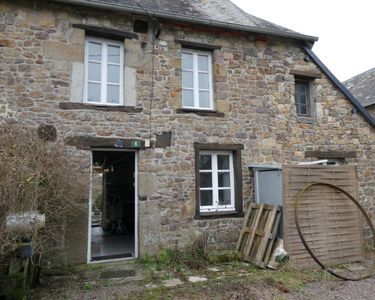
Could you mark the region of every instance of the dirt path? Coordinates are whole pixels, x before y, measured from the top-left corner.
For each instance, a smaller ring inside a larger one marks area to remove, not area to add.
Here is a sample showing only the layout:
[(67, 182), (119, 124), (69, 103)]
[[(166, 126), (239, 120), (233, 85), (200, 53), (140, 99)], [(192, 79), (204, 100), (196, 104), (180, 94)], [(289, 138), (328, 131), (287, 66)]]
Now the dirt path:
[[(191, 300), (212, 299), (219, 300), (223, 299), (286, 300), (332, 300), (375, 300), (375, 277), (365, 280), (352, 282), (339, 280), (327, 275), (320, 271), (299, 272), (290, 268), (281, 271), (261, 270), (248, 264), (220, 264), (197, 270), (185, 269), (177, 271), (172, 269), (165, 269), (157, 271), (137, 264), (111, 265), (99, 265), (87, 266), (83, 269), (65, 274), (44, 276), (40, 287), (30, 292), (28, 299), (49, 300), (67, 299), (72, 300), (98, 299), (102, 300), (113, 299), (117, 300), (128, 299), (172, 299), (181, 300), (186, 299)], [(117, 277), (121, 273), (128, 274), (130, 270), (136, 275), (132, 277)], [(116, 276), (112, 278), (111, 273)]]
[(287, 295), (286, 299), (295, 300), (307, 299), (312, 300), (329, 300), (333, 299), (338, 300), (375, 300), (375, 277), (359, 281), (323, 281), (310, 283), (306, 284), (304, 289), (300, 292), (293, 292)]

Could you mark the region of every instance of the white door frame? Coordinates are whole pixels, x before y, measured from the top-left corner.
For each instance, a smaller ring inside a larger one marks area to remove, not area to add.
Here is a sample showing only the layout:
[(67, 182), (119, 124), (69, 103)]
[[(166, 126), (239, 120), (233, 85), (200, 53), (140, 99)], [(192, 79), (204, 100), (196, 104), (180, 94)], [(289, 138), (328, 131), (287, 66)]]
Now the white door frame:
[[(87, 259), (87, 263), (96, 263), (112, 261), (123, 260), (127, 260), (131, 259), (138, 258), (138, 197), (138, 153), (136, 150), (124, 149), (103, 148), (99, 149), (91, 149), (90, 180), (89, 202), (88, 217), (88, 226)], [(134, 257), (103, 260), (93, 261), (91, 259), (91, 234), (92, 212), (92, 180), (93, 158), (93, 151), (98, 151), (113, 152), (117, 151), (124, 152), (132, 152), (135, 154), (134, 159), (134, 188), (135, 192), (134, 199), (135, 200), (134, 205), (134, 210), (135, 215), (134, 224)]]

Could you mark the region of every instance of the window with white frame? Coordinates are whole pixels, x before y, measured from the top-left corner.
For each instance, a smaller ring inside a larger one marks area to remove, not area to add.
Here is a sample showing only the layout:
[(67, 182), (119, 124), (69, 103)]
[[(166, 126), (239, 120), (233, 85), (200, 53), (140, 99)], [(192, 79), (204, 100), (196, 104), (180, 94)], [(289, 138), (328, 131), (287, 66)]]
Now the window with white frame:
[(212, 74), (211, 52), (207, 52), (187, 50), (182, 50), (182, 104), (183, 108), (196, 109), (213, 110)]
[(85, 56), (85, 76), (84, 103), (108, 105), (123, 105), (123, 80), (124, 52), (123, 43), (114, 41), (90, 37), (86, 39)]
[(199, 156), (199, 192), (200, 212), (225, 211), (234, 211), (235, 207), (234, 177), (233, 156), (232, 152), (218, 152), (200, 151)]

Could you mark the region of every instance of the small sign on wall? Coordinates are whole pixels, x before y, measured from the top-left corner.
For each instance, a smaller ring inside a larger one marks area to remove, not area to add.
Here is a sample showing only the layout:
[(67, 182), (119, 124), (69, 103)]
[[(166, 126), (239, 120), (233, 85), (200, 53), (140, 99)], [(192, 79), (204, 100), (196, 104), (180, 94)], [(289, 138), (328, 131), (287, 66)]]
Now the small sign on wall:
[(140, 148), (141, 144), (142, 143), (138, 140), (132, 140), (131, 143), (131, 147), (134, 148)]

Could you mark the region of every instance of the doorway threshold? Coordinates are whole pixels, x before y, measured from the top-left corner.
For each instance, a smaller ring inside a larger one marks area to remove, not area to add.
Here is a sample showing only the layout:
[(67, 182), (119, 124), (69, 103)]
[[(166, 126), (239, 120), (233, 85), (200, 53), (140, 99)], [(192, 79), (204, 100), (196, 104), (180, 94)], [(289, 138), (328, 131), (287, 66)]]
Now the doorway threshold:
[(109, 255), (107, 258), (99, 257), (94, 257), (87, 263), (89, 264), (106, 263), (114, 262), (119, 261), (128, 261), (135, 260), (136, 258), (135, 256), (131, 256), (113, 257), (111, 259)]
[(124, 254), (106, 255), (102, 256), (92, 257), (91, 261), (99, 261), (115, 259), (124, 258), (133, 258), (133, 255), (130, 253), (124, 253)]

